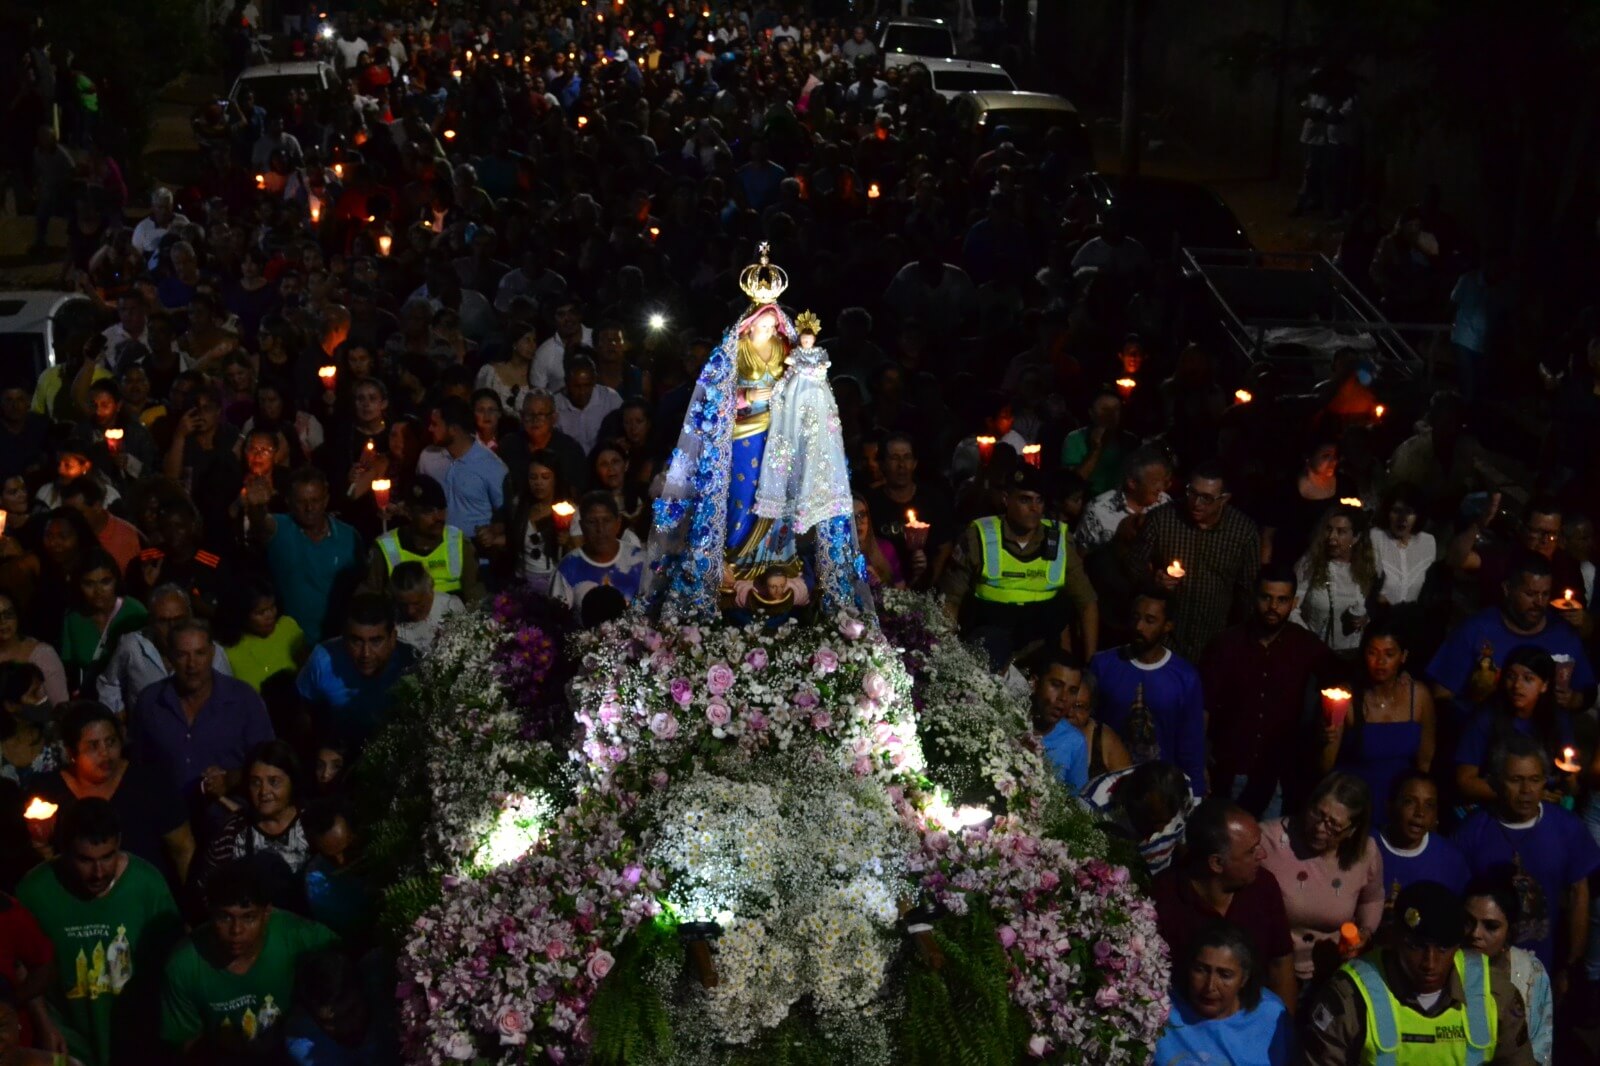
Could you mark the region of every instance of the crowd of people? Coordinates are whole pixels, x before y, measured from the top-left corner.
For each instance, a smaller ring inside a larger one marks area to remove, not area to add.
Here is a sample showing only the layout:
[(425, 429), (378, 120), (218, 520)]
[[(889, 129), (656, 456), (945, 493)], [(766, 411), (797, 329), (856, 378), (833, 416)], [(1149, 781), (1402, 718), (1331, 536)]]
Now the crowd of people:
[[(400, 4), (392, 22), (335, 14), (327, 32), (306, 5), (237, 3), (223, 32), (236, 69), (264, 27), (293, 55), (328, 57), (340, 90), (259, 100), (249, 89), (196, 115), (206, 170), (194, 187), (156, 188), (134, 221), (117, 167), (87, 141), (80, 161), (41, 129), (50, 211), (72, 202), (64, 282), (98, 302), (109, 324), (59, 335), (56, 365), (0, 395), (0, 888), (0, 1046), (68, 1053), (77, 1062), (396, 1062), (396, 1034), (348, 774), (444, 619), (517, 582), (564, 603), (588, 626), (616, 617), (640, 593), (655, 497), (698, 372), (741, 307), (737, 277), (763, 241), (791, 280), (785, 304), (818, 312), (855, 491), (855, 533), (874, 585), (930, 591), (1031, 702), (1039, 744), (1067, 782), (1134, 846), (1175, 962), (1172, 1018), (1158, 1060), (1191, 1053), (1239, 1063), (1410, 1061), (1410, 1042), (1440, 1043), (1442, 1061), (1549, 1062), (1577, 1054), (1600, 981), (1590, 890), (1600, 872), (1589, 455), (1563, 452), (1536, 485), (1500, 485), (1457, 391), (1385, 415), (1373, 365), (1341, 354), (1322, 385), (1296, 396), (1266, 367), (1244, 370), (1175, 331), (1178, 274), (1072, 189), (1073, 145), (1060, 133), (964, 128), (919, 65), (885, 66), (867, 28), (762, 3)], [(1594, 404), (1600, 332), (1582, 331), (1557, 387), (1572, 425)], [(1488, 350), (1489, 322), (1467, 298), (1466, 342)]]

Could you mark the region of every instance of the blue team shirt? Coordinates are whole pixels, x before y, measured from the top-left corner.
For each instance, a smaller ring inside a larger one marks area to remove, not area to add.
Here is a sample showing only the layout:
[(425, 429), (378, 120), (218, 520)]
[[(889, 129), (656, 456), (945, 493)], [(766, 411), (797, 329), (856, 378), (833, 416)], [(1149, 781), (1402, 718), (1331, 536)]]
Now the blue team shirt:
[(1498, 671), (1512, 649), (1522, 645), (1537, 646), (1552, 655), (1564, 654), (1572, 658), (1574, 667), (1571, 685), (1575, 691), (1595, 686), (1595, 676), (1578, 632), (1570, 625), (1552, 616), (1539, 634), (1513, 633), (1506, 625), (1499, 607), (1484, 609), (1471, 616), (1449, 635), (1428, 666), (1427, 676), (1453, 694), (1462, 695), (1480, 656), (1488, 654)]
[(275, 531), (267, 547), (268, 564), (276, 587), (282, 599), (284, 612), (296, 621), (309, 641), (316, 642), (324, 638), (323, 628), (331, 599), (344, 581), (355, 582), (362, 572), (363, 553), (360, 537), (352, 527), (330, 516), (328, 536), (314, 542), (287, 514), (273, 514)]
[[(1457, 743), (1454, 764), (1474, 766), (1487, 776), (1491, 751), (1496, 730), (1493, 711), (1485, 706), (1473, 712)], [(1566, 710), (1557, 709), (1555, 722), (1557, 735), (1562, 745), (1577, 745), (1571, 716)], [(1514, 732), (1527, 736), (1535, 736), (1535, 724), (1532, 719), (1509, 717), (1509, 722)], [(1560, 752), (1548, 752), (1553, 760)]]
[(1081, 793), (1088, 779), (1089, 757), (1087, 743), (1079, 729), (1063, 718), (1042, 739), (1042, 746), (1058, 777), (1076, 792)]
[(359, 673), (344, 646), (344, 638), (335, 638), (317, 645), (297, 677), (297, 689), (302, 698), (319, 708), (327, 723), (341, 736), (357, 747), (375, 732), (390, 705), (390, 693), (402, 675), (416, 663), (416, 652), (410, 645), (398, 641), (389, 663), (376, 677), (367, 678)]
[(1533, 827), (1513, 829), (1500, 821), (1487, 809), (1478, 809), (1457, 829), (1454, 840), (1475, 876), (1520, 866), (1538, 884), (1532, 909), (1525, 900), (1523, 922), (1527, 934), (1514, 943), (1534, 952), (1549, 971), (1554, 972), (1555, 935), (1571, 886), (1600, 871), (1600, 850), (1580, 818), (1546, 801)]
[(1395, 851), (1379, 830), (1372, 834), (1380, 850), (1387, 898), (1392, 902), (1399, 892), (1418, 881), (1432, 881), (1444, 885), (1459, 895), (1472, 874), (1464, 857), (1454, 843), (1436, 832), (1428, 834), (1418, 855), (1401, 855)]
[(1203, 795), (1205, 784), (1204, 704), (1199, 673), (1191, 663), (1172, 652), (1160, 666), (1148, 667), (1124, 656), (1119, 648), (1098, 653), (1089, 664), (1100, 694), (1099, 718), (1127, 742), (1129, 713), (1138, 685), (1143, 684), (1143, 698), (1152, 715), (1161, 759), (1184, 770), (1194, 791)]

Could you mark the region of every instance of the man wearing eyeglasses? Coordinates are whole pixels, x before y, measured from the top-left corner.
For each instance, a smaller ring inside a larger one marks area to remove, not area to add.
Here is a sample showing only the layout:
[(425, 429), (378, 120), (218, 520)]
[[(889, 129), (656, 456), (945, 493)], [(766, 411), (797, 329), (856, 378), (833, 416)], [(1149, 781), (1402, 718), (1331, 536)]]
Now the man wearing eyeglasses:
[(1230, 504), (1231, 496), (1221, 468), (1205, 462), (1190, 473), (1184, 498), (1152, 509), (1128, 557), (1129, 576), (1137, 582), (1155, 582), (1171, 593), (1173, 630), (1167, 645), (1189, 661), (1198, 661), (1210, 641), (1230, 623), (1247, 619), (1253, 607), (1255, 578), (1260, 564), (1260, 534), (1253, 522)]
[[(1524, 509), (1516, 540), (1495, 546), (1481, 545), (1482, 523), (1473, 523), (1452, 544), (1449, 558), (1452, 566), (1462, 574), (1477, 574), (1480, 606), (1491, 607), (1499, 604), (1515, 557), (1521, 549), (1537, 553), (1549, 561), (1556, 594), (1561, 596), (1566, 589), (1573, 589), (1572, 598), (1586, 604), (1585, 586), (1580, 565), (1562, 546), (1564, 523), (1562, 506), (1551, 497), (1534, 498)], [(1586, 620), (1584, 611), (1562, 612), (1564, 619), (1583, 629)]]

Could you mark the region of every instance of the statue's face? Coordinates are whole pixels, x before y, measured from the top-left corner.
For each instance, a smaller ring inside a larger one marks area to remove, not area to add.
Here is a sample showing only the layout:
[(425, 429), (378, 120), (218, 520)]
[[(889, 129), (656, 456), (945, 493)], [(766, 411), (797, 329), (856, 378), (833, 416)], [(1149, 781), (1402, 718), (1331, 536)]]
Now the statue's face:
[(764, 344), (772, 338), (775, 332), (775, 323), (772, 314), (761, 314), (751, 323), (750, 332), (751, 339), (758, 344)]
[(800, 344), (803, 349), (809, 350), (814, 346), (816, 338), (814, 334), (808, 333), (802, 333), (800, 336)]

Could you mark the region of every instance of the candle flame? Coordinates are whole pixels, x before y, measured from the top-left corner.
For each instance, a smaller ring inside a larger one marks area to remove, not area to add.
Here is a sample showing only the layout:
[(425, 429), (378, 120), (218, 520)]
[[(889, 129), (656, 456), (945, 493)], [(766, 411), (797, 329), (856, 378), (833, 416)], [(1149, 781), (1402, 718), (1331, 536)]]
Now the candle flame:
[(907, 524), (915, 525), (918, 521), (915, 509), (908, 509), (906, 513), (907, 515)]
[(1363, 505), (1362, 499), (1354, 497), (1342, 497), (1339, 502), (1343, 506), (1360, 509)]
[(328, 385), (334, 382), (337, 372), (337, 367), (329, 365), (321, 367), (318, 371), (318, 375), (324, 384)]
[(569, 518), (576, 514), (576, 509), (573, 504), (565, 501), (561, 501), (552, 505), (552, 513), (564, 517)]
[(588, 124), (588, 117), (580, 114), (577, 118), (577, 127), (582, 128)]
[(385, 257), (389, 255), (392, 247), (392, 237), (386, 233), (378, 236), (378, 250), (380, 255)]
[(0, 535), (3, 535), (5, 530), (8, 518), (8, 513), (5, 509), (0, 509)]
[(1346, 701), (1352, 698), (1351, 692), (1342, 688), (1336, 687), (1323, 689), (1320, 694), (1326, 699), (1336, 701)]
[(255, 182), (258, 188), (259, 189), (265, 187), (266, 180), (264, 174), (258, 173), (255, 176)]
[(344, 167), (342, 163), (334, 163), (333, 170), (336, 177), (341, 178), (343, 177)]
[(1115, 384), (1120, 389), (1127, 390), (1131, 390), (1135, 388), (1137, 384), (1135, 379), (1124, 377), (1116, 380)]
[(1235, 398), (1238, 403), (1245, 404), (1252, 402), (1253, 398), (1253, 394), (1246, 390), (1240, 389), (1235, 392)]
[(1374, 415), (1375, 419), (1382, 419), (1386, 409), (1383, 404), (1377, 404), (1374, 408)]
[(34, 796), (24, 813), (24, 818), (33, 821), (43, 821), (54, 817), (58, 809), (58, 805), (43, 799), (42, 797)]
[(878, 199), (881, 195), (881, 190), (879, 184), (874, 182), (870, 184), (867, 193), (868, 199)]
[(388, 493), (391, 489), (391, 481), (388, 479), (377, 479), (372, 482), (371, 487), (375, 493)]
[(996, 438), (992, 436), (978, 436), (976, 439), (977, 444), (981, 447), (986, 445), (991, 446), (996, 443)]
[(117, 428), (110, 428), (105, 431), (105, 438), (109, 441), (121, 441), (124, 437), (124, 430)]
[(443, 131), (443, 137), (447, 140), (453, 140), (457, 135), (455, 129), (447, 129)]
[(1574, 596), (1574, 590), (1569, 588), (1564, 590), (1564, 599), (1568, 600), (1572, 600)]

